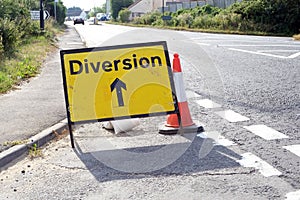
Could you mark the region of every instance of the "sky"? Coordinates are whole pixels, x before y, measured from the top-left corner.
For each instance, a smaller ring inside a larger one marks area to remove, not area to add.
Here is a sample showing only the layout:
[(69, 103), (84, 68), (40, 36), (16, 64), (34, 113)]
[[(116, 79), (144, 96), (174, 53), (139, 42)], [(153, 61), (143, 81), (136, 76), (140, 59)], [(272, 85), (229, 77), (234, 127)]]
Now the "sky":
[(63, 3), (67, 8), (75, 6), (75, 7), (79, 7), (85, 10), (89, 10), (94, 7), (102, 7), (102, 5), (107, 1), (105, 0), (61, 0)]

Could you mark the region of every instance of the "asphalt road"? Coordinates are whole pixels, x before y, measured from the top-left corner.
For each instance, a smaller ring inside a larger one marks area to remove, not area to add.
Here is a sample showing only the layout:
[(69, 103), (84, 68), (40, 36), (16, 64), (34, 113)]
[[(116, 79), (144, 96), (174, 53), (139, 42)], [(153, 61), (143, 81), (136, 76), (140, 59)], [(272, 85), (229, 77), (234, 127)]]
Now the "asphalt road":
[[(117, 28), (121, 33), (115, 36), (115, 31), (112, 38), (104, 41), (101, 35), (106, 29), (110, 29), (110, 25), (104, 24), (93, 29), (91, 33), (82, 27), (78, 26), (76, 28), (86, 41), (88, 46), (126, 44), (138, 42), (167, 41), (171, 59), (174, 52), (178, 52), (182, 61), (185, 80), (187, 89), (200, 95), (202, 99), (210, 100), (221, 105), (221, 108), (211, 109), (202, 109), (201, 112), (209, 113), (205, 118), (206, 130), (216, 131), (230, 140), (236, 142), (245, 151), (253, 153), (267, 162), (280, 171), (282, 177), (298, 189), (300, 188), (300, 167), (299, 153), (300, 135), (299, 131), (300, 109), (300, 43), (290, 38), (215, 34), (183, 32), (164, 30), (126, 28), (122, 27)], [(229, 123), (221, 118), (215, 119), (215, 115), (229, 115), (221, 112), (231, 110), (248, 118), (248, 120), (236, 123)], [(286, 151), (291, 147), (296, 154)], [(198, 120), (204, 122), (204, 117), (200, 115)], [(249, 129), (254, 130), (257, 134), (250, 133)], [(258, 135), (267, 135), (264, 139)], [(274, 137), (267, 137), (273, 133)]]
[(206, 133), (168, 136), (157, 134), (157, 130), (165, 121), (165, 117), (158, 117), (141, 119), (140, 125), (126, 134), (115, 135), (101, 128), (101, 124), (95, 123), (78, 125), (74, 127), (76, 150), (71, 150), (68, 137), (56, 142), (50, 143), (43, 151), (44, 157), (32, 161), (27, 158), (0, 174), (1, 199), (84, 199), (256, 199), (300, 199), (300, 149), (299, 117), (300, 43), (288, 38), (245, 36), (169, 31), (165, 30), (134, 28), (103, 24), (98, 26), (92, 25), (75, 25), (76, 29), (88, 47), (158, 41), (167, 41), (170, 57), (176, 52), (180, 55), (189, 107), (195, 123), (203, 124)]

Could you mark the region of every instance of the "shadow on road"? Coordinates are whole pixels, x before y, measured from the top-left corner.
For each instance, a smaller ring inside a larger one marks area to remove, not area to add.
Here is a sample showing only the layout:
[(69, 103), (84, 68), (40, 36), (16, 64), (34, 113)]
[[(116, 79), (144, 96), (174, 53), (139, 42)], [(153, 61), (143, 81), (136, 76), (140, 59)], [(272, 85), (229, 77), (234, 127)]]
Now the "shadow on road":
[[(213, 145), (214, 141), (210, 139), (203, 139), (195, 136), (191, 142), (171, 144), (167, 145), (169, 150), (184, 149), (186, 150), (173, 162), (161, 168), (157, 169), (154, 167), (158, 165), (164, 166), (160, 164), (164, 161), (164, 154), (159, 154), (160, 158), (154, 159), (155, 160), (150, 164), (152, 154), (150, 153), (156, 152), (167, 147), (164, 145), (157, 145), (120, 149), (85, 152), (82, 149), (80, 144), (76, 143), (76, 147), (75, 151), (77, 155), (94, 177), (100, 182), (129, 179), (138, 179), (148, 177), (180, 175), (189, 175), (195, 173), (215, 173), (211, 171), (241, 167), (236, 161), (242, 157), (226, 147), (219, 145)], [(136, 165), (132, 168), (138, 167), (142, 170), (138, 170), (129, 172), (128, 170), (132, 162), (131, 158), (136, 159), (136, 157), (131, 157), (123, 158), (127, 155), (126, 153), (137, 155), (146, 155), (149, 157), (134, 161)], [(111, 163), (122, 165), (126, 165), (126, 171), (119, 170), (112, 166)], [(151, 167), (157, 170), (150, 170)], [(166, 154), (170, 151), (166, 150)], [(110, 163), (106, 163), (110, 159)], [(165, 155), (167, 157), (171, 155)]]

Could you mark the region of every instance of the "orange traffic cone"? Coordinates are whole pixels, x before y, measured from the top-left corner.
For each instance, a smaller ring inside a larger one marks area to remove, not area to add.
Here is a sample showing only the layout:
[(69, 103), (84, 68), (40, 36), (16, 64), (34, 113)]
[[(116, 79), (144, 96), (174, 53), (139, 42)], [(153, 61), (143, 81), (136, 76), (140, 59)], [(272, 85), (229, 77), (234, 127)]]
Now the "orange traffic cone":
[(180, 123), (179, 120), (179, 115), (175, 114), (170, 114), (167, 118), (167, 122), (163, 128), (159, 129), (159, 133), (164, 134), (176, 134), (180, 129), (181, 128), (184, 133), (201, 132), (205, 131), (204, 130), (202, 126), (198, 126), (193, 122), (189, 109), (186, 95), (183, 81), (183, 77), (181, 67), (179, 56), (176, 52), (174, 55), (173, 64), (173, 75), (175, 87), (176, 95), (178, 103), (179, 110), (180, 116)]

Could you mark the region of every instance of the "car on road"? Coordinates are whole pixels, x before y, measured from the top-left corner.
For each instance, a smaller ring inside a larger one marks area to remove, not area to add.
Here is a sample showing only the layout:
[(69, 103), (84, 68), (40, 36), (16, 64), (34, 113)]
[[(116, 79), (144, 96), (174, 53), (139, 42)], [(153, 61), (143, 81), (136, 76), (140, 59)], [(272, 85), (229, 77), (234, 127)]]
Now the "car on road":
[(99, 21), (107, 21), (107, 19), (106, 14), (102, 13), (98, 13), (97, 12), (96, 17), (98, 20)]
[(79, 24), (85, 25), (84, 24), (84, 19), (81, 17), (75, 17), (74, 20), (74, 25)]

